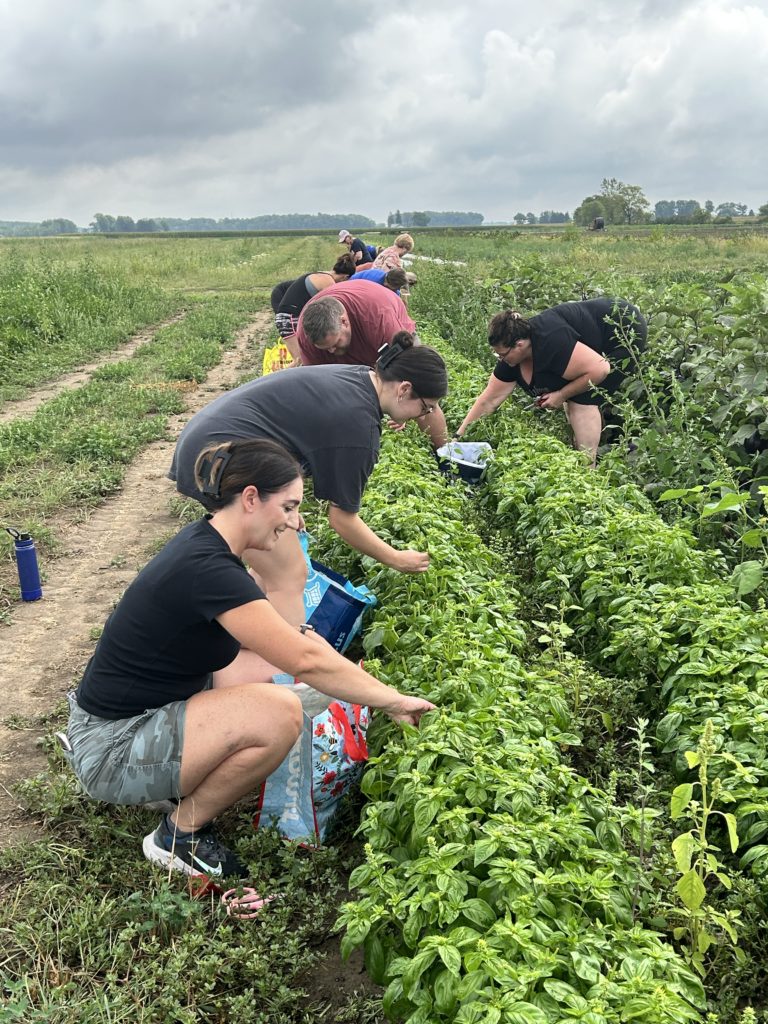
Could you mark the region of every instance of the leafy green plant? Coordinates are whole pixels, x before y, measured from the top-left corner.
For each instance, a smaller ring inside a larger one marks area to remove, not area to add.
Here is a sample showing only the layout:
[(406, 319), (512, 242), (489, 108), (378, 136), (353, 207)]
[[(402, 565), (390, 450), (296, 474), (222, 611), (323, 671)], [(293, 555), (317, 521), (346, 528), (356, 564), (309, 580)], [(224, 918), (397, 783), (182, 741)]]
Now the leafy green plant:
[(697, 769), (698, 779), (695, 783), (685, 782), (678, 785), (671, 795), (671, 817), (674, 822), (685, 816), (692, 822), (692, 828), (676, 837), (672, 845), (680, 877), (675, 888), (683, 907), (684, 924), (674, 930), (675, 937), (682, 941), (686, 955), (699, 974), (706, 975), (712, 947), (719, 947), (725, 942), (732, 944), (737, 959), (744, 960), (744, 954), (737, 946), (738, 912), (721, 912), (708, 901), (708, 883), (716, 883), (729, 890), (733, 885), (726, 867), (719, 858), (720, 848), (712, 839), (712, 821), (718, 815), (725, 824), (731, 852), (735, 853), (739, 845), (736, 817), (715, 807), (717, 803), (728, 796), (719, 777), (709, 782), (709, 768), (716, 749), (713, 722), (707, 720), (696, 752), (686, 751), (686, 760), (690, 769)]

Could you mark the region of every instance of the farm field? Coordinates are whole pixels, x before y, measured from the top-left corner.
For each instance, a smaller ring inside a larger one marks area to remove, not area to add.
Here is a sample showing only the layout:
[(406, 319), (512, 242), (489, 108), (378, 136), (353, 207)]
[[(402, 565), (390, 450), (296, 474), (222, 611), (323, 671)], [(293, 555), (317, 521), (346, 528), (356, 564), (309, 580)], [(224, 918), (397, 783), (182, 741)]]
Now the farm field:
[(594, 474), (569, 446), (561, 416), (526, 410), (516, 396), (467, 436), (491, 442), (497, 452), (483, 485), (470, 491), (445, 480), (416, 428), (388, 436), (365, 496), (363, 519), (393, 543), (431, 551), (425, 576), (403, 576), (358, 556), (329, 531), (321, 505), (309, 499), (304, 514), (322, 560), (370, 586), (380, 599), (361, 638), (367, 667), (384, 681), (439, 705), (418, 731), (376, 722), (370, 738), (375, 755), (328, 848), (312, 853), (286, 846), (270, 832), (252, 833), (248, 801), (226, 816), (222, 830), (252, 867), (256, 886), (285, 894), (258, 923), (221, 918), (215, 903), (192, 899), (183, 881), (155, 873), (142, 857), (139, 841), (155, 820), (147, 810), (104, 807), (83, 798), (51, 737), (106, 617), (135, 572), (195, 512), (165, 478), (176, 436), (190, 415), (224, 390), (260, 372), (262, 347), (274, 339), (268, 291), (281, 279), (331, 264), (339, 249), (328, 236), (13, 240), (0, 244), (0, 519), (34, 534), (44, 574), (44, 601), (19, 603), (10, 541), (3, 533), (0, 595), (5, 711), (0, 726), (3, 1021), (69, 1022), (370, 1022), (532, 1024), (698, 1021), (743, 1024), (768, 1020), (768, 767), (767, 525), (760, 488), (768, 484), (768, 456), (742, 445), (756, 431), (768, 437), (768, 234), (679, 234), (659, 228), (644, 236), (484, 231), (418, 234), (411, 308), (423, 340), (441, 349), (449, 365), (451, 391), (443, 406), (455, 429), (492, 368), (484, 333), (489, 315), (508, 304), (530, 314), (558, 302), (608, 293), (635, 301), (649, 319), (649, 347), (640, 373), (629, 383)]

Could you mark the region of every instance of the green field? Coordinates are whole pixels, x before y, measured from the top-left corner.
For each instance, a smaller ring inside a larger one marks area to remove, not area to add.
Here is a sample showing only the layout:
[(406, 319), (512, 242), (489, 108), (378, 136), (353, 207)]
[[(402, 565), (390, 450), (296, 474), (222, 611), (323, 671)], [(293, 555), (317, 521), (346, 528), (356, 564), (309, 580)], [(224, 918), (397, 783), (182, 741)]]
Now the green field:
[[(18, 819), (36, 830), (35, 840), (9, 843), (3, 854), (1, 1023), (110, 1024), (117, 1022), (271, 1024), (408, 1022), (412, 1024), (662, 1024), (691, 1021), (720, 1024), (768, 1022), (768, 573), (768, 527), (761, 488), (768, 485), (768, 453), (749, 455), (742, 442), (759, 429), (768, 437), (768, 235), (761, 231), (683, 233), (660, 226), (641, 233), (472, 229), (415, 233), (417, 285), (409, 303), (423, 341), (443, 351), (451, 377), (445, 417), (456, 428), (494, 363), (485, 338), (488, 316), (507, 305), (531, 314), (555, 303), (606, 294), (635, 301), (649, 320), (649, 350), (617, 405), (619, 427), (605, 441), (594, 473), (568, 444), (563, 416), (532, 411), (514, 395), (497, 414), (473, 425), (470, 437), (491, 442), (497, 455), (481, 487), (469, 490), (445, 480), (416, 427), (387, 436), (362, 509), (363, 519), (391, 543), (430, 551), (432, 568), (423, 576), (404, 576), (355, 555), (327, 527), (322, 506), (310, 499), (305, 512), (322, 560), (370, 586), (380, 599), (361, 640), (367, 668), (386, 682), (439, 705), (418, 730), (376, 722), (369, 736), (374, 757), (328, 848), (312, 853), (285, 845), (271, 832), (252, 833), (249, 802), (226, 815), (222, 830), (253, 870), (254, 884), (285, 895), (258, 924), (223, 919), (211, 902), (191, 900), (184, 882), (149, 870), (138, 841), (154, 820), (147, 811), (99, 806), (82, 796), (50, 736), (63, 720), (61, 705), (40, 718), (49, 767), (22, 786)], [(272, 285), (299, 272), (330, 266), (340, 250), (331, 236), (269, 236), (203, 238), (147, 237), (3, 241), (0, 253), (0, 521), (24, 525), (38, 541), (43, 565), (54, 569), (67, 525), (85, 518), (121, 490), (128, 468), (184, 408), (183, 399), (231, 349), (236, 332), (267, 306)], [(142, 329), (150, 336), (133, 355), (93, 370), (87, 381), (16, 417), (13, 404), (82, 365), (96, 364)], [(339, 945), (366, 965), (358, 983), (323, 987), (321, 961)], [(13, 630), (18, 610), (10, 542), (0, 546), (0, 629)], [(181, 520), (192, 510), (173, 501)]]

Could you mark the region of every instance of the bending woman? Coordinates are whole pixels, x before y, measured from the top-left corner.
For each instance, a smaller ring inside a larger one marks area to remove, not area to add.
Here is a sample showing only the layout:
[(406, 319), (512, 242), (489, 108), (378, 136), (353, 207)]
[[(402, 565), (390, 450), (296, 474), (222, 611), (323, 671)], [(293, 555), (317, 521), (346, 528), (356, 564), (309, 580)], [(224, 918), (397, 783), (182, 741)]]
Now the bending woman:
[[(358, 515), (365, 485), (378, 459), (382, 419), (385, 415), (399, 424), (429, 416), (447, 393), (447, 374), (444, 360), (433, 348), (413, 345), (413, 337), (403, 331), (384, 351), (373, 369), (358, 365), (308, 366), (294, 373), (279, 373), (257, 379), (221, 396), (191, 418), (180, 435), (169, 474), (181, 493), (194, 498), (209, 508), (207, 495), (199, 488), (194, 469), (198, 453), (209, 444), (245, 437), (266, 437), (277, 441), (293, 452), (312, 479), (315, 498), (329, 501), (329, 524), (351, 547), (398, 571), (414, 573), (428, 570), (429, 553), (395, 548), (374, 533)], [(269, 552), (248, 551), (246, 559), (256, 573), (273, 606), (294, 626), (302, 621), (306, 563), (295, 531), (287, 531)]]
[(269, 440), (246, 440), (210, 447), (196, 461), (195, 476), (212, 514), (184, 528), (142, 569), (111, 614), (77, 691), (71, 694), (68, 733), (75, 772), (89, 796), (115, 805), (177, 800), (178, 804), (142, 842), (147, 859), (192, 874), (244, 876), (243, 864), (219, 841), (209, 822), (258, 786), (279, 765), (298, 737), (302, 723), (301, 703), (288, 687), (272, 685), (271, 664), (331, 696), (380, 708), (393, 719), (417, 724), (421, 714), (435, 707), (427, 701), (398, 693), (334, 651), (323, 639), (289, 626), (270, 604), (240, 559), (247, 550), (272, 551), (287, 533), (295, 539), (304, 487), (298, 462), (281, 446)]
[(396, 237), (392, 245), (382, 250), (376, 257), (373, 262), (373, 267), (379, 269), (390, 270), (396, 268), (402, 268), (402, 264), (403, 257), (411, 253), (414, 247), (414, 240), (412, 236), (406, 232)]
[(296, 363), (300, 362), (300, 353), (298, 343), (295, 337), (299, 315), (309, 300), (322, 290), (332, 285), (349, 279), (354, 275), (356, 268), (353, 256), (348, 252), (339, 257), (330, 272), (312, 272), (276, 285), (271, 294), (271, 303), (275, 316), (275, 325), (279, 335)]
[(602, 298), (561, 304), (529, 319), (509, 310), (498, 313), (489, 322), (488, 340), (498, 361), (485, 389), (475, 401), (458, 429), (458, 436), (462, 436), (469, 424), (495, 411), (518, 385), (535, 397), (537, 407), (553, 410), (565, 406), (576, 447), (589, 452), (594, 466), (602, 428), (601, 407), (607, 395), (615, 394), (627, 373), (636, 365), (637, 354), (645, 349), (647, 337), (646, 321), (637, 308), (625, 300)]

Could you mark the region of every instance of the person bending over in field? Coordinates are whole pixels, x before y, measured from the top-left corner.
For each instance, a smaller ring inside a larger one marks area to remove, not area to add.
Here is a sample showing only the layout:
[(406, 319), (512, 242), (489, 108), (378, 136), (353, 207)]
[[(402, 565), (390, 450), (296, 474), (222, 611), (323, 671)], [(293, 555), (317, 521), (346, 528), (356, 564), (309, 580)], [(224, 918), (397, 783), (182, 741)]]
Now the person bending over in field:
[(383, 269), (369, 268), (369, 269), (357, 272), (349, 280), (350, 282), (356, 284), (364, 280), (372, 281), (387, 288), (400, 297), (407, 309), (407, 300), (409, 288), (415, 281), (415, 275), (409, 274), (401, 268), (395, 268), (388, 271)]
[[(311, 300), (302, 311), (297, 328), (297, 335), (303, 365), (357, 364), (373, 368), (382, 344), (389, 343), (398, 332), (414, 333), (415, 326), (402, 301), (392, 290), (380, 287), (371, 280), (356, 280), (357, 273), (350, 280), (333, 286)], [(419, 427), (428, 434), (435, 448), (447, 442), (448, 435), (442, 410), (436, 406), (431, 415), (419, 420)]]
[(218, 838), (210, 823), (217, 815), (254, 790), (281, 763), (300, 733), (303, 707), (290, 689), (272, 684), (273, 666), (308, 683), (326, 695), (379, 708), (396, 721), (414, 723), (435, 705), (421, 698), (404, 695), (368, 674), (310, 631), (290, 626), (274, 609), (241, 560), (248, 550), (268, 556), (299, 529), (303, 484), (299, 462), (274, 440), (252, 439), (213, 445), (202, 452), (194, 463), (195, 483), (211, 514), (182, 529), (138, 574), (109, 618), (77, 690), (69, 695), (70, 715), (67, 732), (73, 767), (86, 792), (95, 799), (121, 805), (168, 801), (173, 808), (142, 842), (148, 860), (193, 875), (245, 877), (244, 865)]
[(518, 385), (535, 398), (537, 406), (548, 410), (565, 409), (573, 435), (574, 446), (589, 453), (594, 467), (602, 426), (601, 408), (607, 396), (613, 395), (636, 363), (638, 354), (646, 348), (647, 324), (637, 307), (622, 299), (599, 298), (580, 302), (563, 303), (527, 319), (517, 312), (506, 310), (495, 315), (489, 323), (488, 340), (497, 357), (497, 363), (485, 389), (477, 398), (458, 429), (457, 436), (462, 436), (471, 423), (494, 412)]
[(376, 247), (367, 245), (363, 240), (352, 235), (349, 231), (343, 229), (339, 231), (338, 239), (339, 243), (346, 245), (355, 262), (356, 266), (360, 268), (370, 265), (376, 257), (377, 253)]
[(275, 318), (275, 325), (278, 333), (296, 363), (301, 361), (296, 333), (298, 319), (302, 309), (312, 297), (322, 290), (336, 283), (350, 279), (355, 272), (355, 261), (349, 252), (339, 257), (330, 272), (311, 272), (294, 279), (284, 281), (275, 286), (271, 294), (271, 303)]
[(414, 239), (409, 233), (403, 233), (395, 238), (394, 243), (380, 251), (373, 262), (374, 268), (379, 268), (387, 270), (403, 267), (402, 258), (412, 252), (414, 248)]
[[(315, 498), (330, 501), (328, 516), (331, 527), (353, 548), (400, 572), (416, 573), (428, 570), (429, 553), (396, 549), (375, 534), (360, 518), (359, 511), (365, 486), (378, 458), (383, 415), (401, 423), (428, 417), (447, 393), (447, 371), (442, 357), (430, 347), (413, 345), (413, 336), (405, 335), (386, 348), (373, 369), (363, 366), (317, 366), (258, 378), (222, 395), (193, 416), (180, 434), (169, 475), (181, 493), (206, 505), (207, 497), (200, 487), (194, 468), (198, 453), (208, 445), (242, 437), (265, 437), (279, 442), (293, 452), (312, 479)], [(285, 531), (278, 543), (266, 550), (249, 550), (246, 558), (273, 606), (294, 626), (302, 622), (306, 562), (295, 531)], [(371, 288), (386, 294), (384, 289), (371, 284)]]

